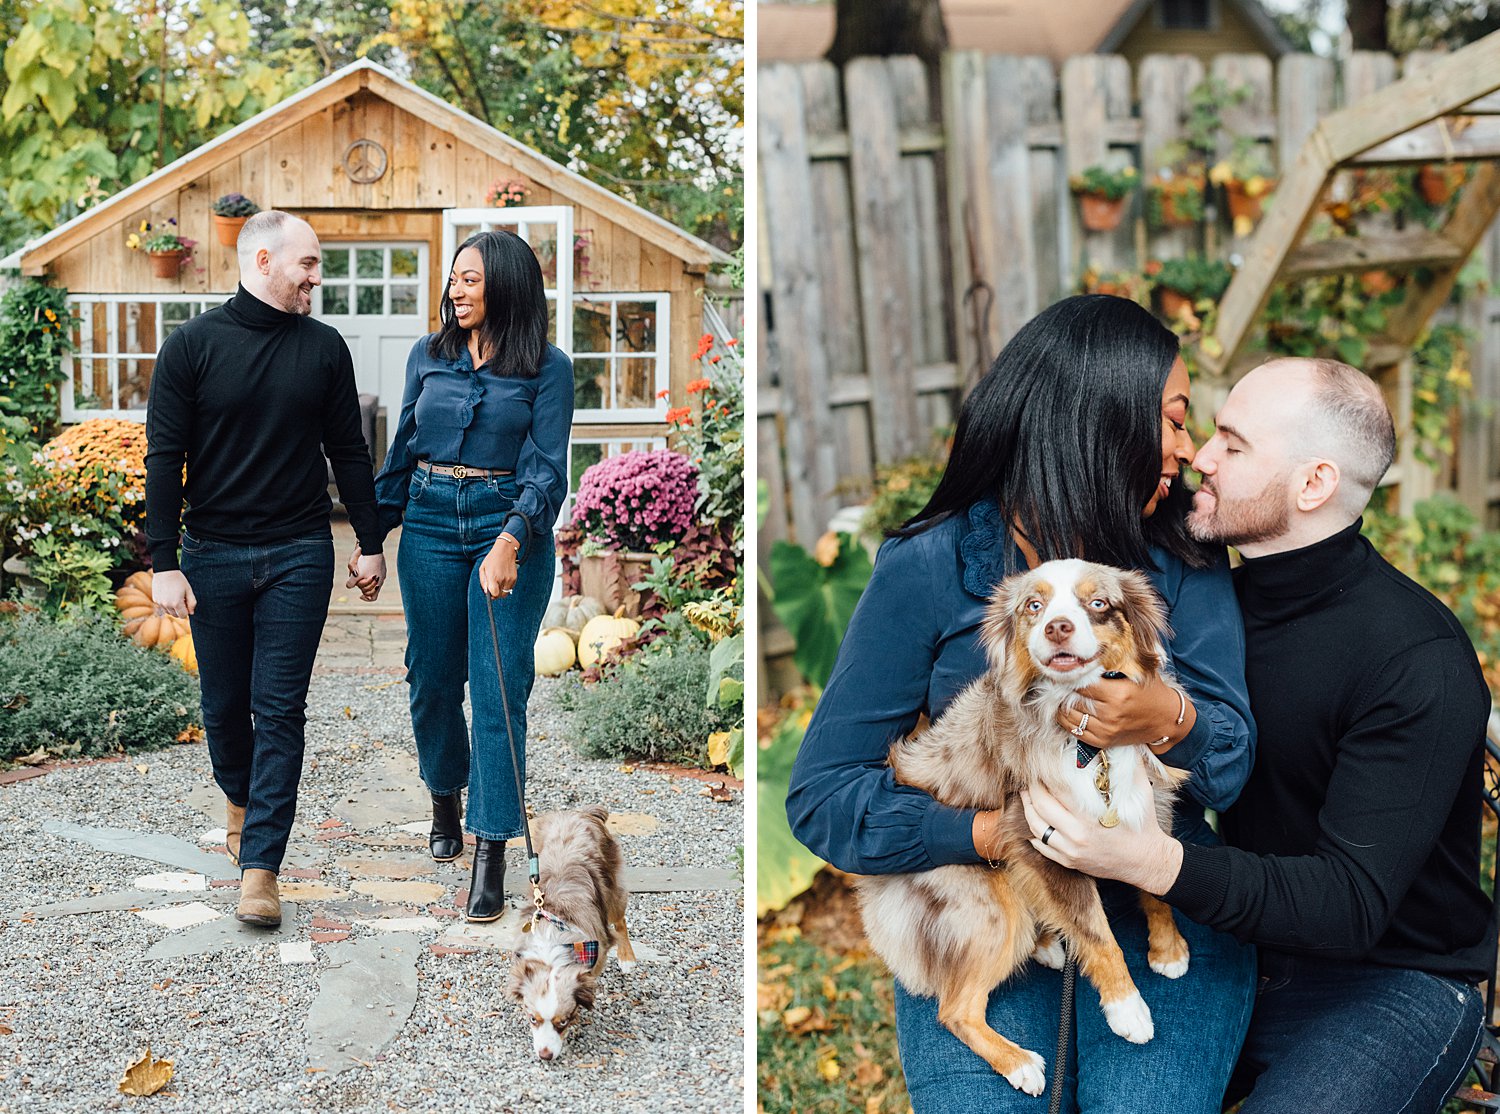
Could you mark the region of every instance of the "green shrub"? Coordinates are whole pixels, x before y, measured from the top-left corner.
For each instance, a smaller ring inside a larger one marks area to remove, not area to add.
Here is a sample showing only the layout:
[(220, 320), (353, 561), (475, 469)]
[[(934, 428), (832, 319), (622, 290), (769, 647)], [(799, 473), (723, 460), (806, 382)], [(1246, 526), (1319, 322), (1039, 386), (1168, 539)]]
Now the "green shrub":
[(695, 642), (663, 639), (646, 651), (617, 665), (596, 683), (563, 688), (560, 704), (572, 713), (573, 727), (580, 740), (580, 750), (588, 757), (618, 759), (628, 757), (706, 765), (708, 735), (737, 726), (721, 708), (707, 706), (704, 695), (710, 678), (710, 652)]
[(122, 637), (110, 619), (85, 615), (75, 622), (56, 622), (30, 612), (0, 624), (0, 761), (12, 760), (42, 748), (62, 756), (90, 756), (160, 747), (173, 743), (185, 729), (202, 723), (197, 682), (164, 653), (143, 649)]

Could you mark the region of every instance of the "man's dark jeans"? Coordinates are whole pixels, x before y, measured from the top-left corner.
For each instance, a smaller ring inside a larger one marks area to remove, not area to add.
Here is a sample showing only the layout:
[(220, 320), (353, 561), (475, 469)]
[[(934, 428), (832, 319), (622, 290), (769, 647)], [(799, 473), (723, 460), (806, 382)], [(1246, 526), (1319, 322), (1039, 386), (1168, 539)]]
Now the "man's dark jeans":
[(1472, 984), (1413, 970), (1318, 958), (1292, 957), (1261, 950), (1259, 986), (1248, 1034), (1227, 1097), (1232, 1101), (1254, 1088), (1241, 1109), (1244, 1114), (1279, 1114), (1290, 1111), (1317, 1111), (1321, 1114), (1435, 1114), (1465, 1076), (1478, 1045), (1484, 1018), (1483, 998)]
[(313, 665), (327, 613), (333, 574), (333, 546), (330, 534), (290, 539), (261, 546), (240, 546), (183, 534), (181, 567), (198, 602), (191, 623), (198, 658), (207, 741), (217, 783), (231, 802), (247, 808), (240, 852), (241, 868), (279, 871), (294, 818), (305, 744), (306, 699)]

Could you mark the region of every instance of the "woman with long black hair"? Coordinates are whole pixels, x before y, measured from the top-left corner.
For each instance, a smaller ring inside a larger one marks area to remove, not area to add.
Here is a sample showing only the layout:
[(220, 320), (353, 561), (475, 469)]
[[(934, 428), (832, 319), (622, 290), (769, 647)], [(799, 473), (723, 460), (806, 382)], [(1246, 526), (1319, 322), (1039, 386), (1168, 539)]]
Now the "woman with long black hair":
[[(469, 237), (456, 251), (440, 311), (441, 329), (417, 342), (410, 353), (397, 435), (375, 484), (383, 528), (403, 527), (397, 562), (409, 639), (406, 655), (411, 713), (421, 775), (432, 797), (431, 854), (440, 862), (463, 854), (462, 792), (470, 788), (466, 827), (477, 837), (467, 912), (470, 921), (492, 921), (503, 915), (505, 841), (522, 833), (523, 821), (504, 708), (524, 771), (526, 707), (534, 679), (533, 647), (554, 578), (552, 529), (567, 492), (566, 458), (573, 411), (573, 379), (570, 359), (547, 341), (548, 314), (540, 265), (531, 248), (514, 233), (493, 230)], [(494, 614), (504, 668), (505, 699), (500, 692), (487, 610)], [(466, 681), (472, 708), (472, 737), (462, 710)]]
[[(946, 807), (921, 790), (896, 784), (885, 760), (891, 743), (943, 708), (987, 667), (978, 632), (992, 589), (1007, 574), (1053, 559), (1076, 557), (1146, 572), (1172, 613), (1171, 665), (1182, 688), (1105, 680), (1088, 690), (1098, 707), (1081, 739), (1094, 747), (1150, 742), (1161, 759), (1190, 773), (1175, 818), (1180, 839), (1214, 841), (1202, 811), (1231, 804), (1250, 771), (1254, 738), (1244, 677), (1244, 635), (1224, 556), (1194, 543), (1183, 524), (1191, 499), (1179, 477), (1195, 451), (1185, 428), (1191, 384), (1174, 335), (1137, 304), (1107, 295), (1066, 298), (1036, 316), (1011, 340), (963, 405), (947, 468), (930, 502), (883, 545), (797, 758), (786, 808), (793, 831), (808, 847), (842, 870), (864, 874), (918, 872), (949, 864), (979, 864), (996, 856), (998, 813)], [(1192, 953), (1188, 973), (1172, 981), (1148, 971), (1145, 921), (1132, 890), (1101, 882), (1101, 896), (1136, 983), (1154, 1016), (1155, 1038), (1140, 1047), (1109, 1033), (1093, 987), (1081, 979), (1063, 1109), (1114, 1114), (1216, 1112), (1251, 1014), (1254, 953), (1229, 937), (1177, 918)], [(936, 999), (911, 994), (896, 983), (896, 1018), (902, 1065), (917, 1113), (1041, 1109), (1042, 1101), (1016, 1090), (938, 1021)], [(1062, 974), (1033, 961), (991, 995), (987, 1017), (994, 1030), (1050, 1059), (1058, 1037)]]

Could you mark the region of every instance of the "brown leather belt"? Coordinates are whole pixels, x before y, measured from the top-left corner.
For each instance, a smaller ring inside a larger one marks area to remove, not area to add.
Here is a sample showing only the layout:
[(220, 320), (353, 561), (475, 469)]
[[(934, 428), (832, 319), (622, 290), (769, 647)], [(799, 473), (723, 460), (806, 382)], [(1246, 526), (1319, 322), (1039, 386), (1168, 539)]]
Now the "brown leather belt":
[(439, 464), (418, 460), (417, 466), (435, 474), (457, 478), (506, 476), (514, 474), (512, 470), (498, 470), (466, 466), (459, 464), (451, 465)]

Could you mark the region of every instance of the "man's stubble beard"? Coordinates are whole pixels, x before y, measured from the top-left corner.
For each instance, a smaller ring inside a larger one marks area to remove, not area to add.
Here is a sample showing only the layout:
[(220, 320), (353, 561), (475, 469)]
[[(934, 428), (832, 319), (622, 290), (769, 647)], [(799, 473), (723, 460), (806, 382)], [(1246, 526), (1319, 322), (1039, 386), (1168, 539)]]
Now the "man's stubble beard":
[(1186, 518), (1187, 529), (1194, 538), (1202, 542), (1239, 546), (1271, 540), (1281, 536), (1287, 531), (1290, 519), (1290, 505), (1285, 493), (1285, 483), (1287, 476), (1275, 477), (1254, 497), (1225, 505), (1207, 478), (1200, 485), (1200, 490), (1208, 488), (1215, 501), (1212, 512), (1205, 514), (1194, 509)]

